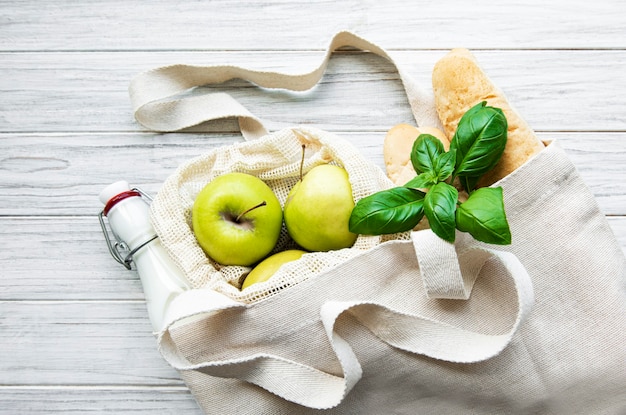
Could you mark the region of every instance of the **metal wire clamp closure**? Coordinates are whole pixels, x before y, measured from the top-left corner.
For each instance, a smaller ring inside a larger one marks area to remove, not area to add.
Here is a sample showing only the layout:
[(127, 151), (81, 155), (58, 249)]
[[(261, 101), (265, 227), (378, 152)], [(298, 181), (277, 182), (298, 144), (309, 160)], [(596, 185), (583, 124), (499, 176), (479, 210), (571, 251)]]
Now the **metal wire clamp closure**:
[[(115, 242), (110, 238), (104, 219), (106, 207), (98, 214), (99, 220), (107, 245), (109, 251), (113, 258), (119, 263), (123, 265), (126, 269), (131, 270), (131, 264), (133, 260), (132, 258), (134, 254), (149, 243), (158, 238), (158, 234), (153, 236), (140, 244), (132, 250), (130, 250), (125, 242), (119, 239), (115, 232), (111, 232), (115, 238)], [(139, 188), (134, 188), (129, 191), (138, 193), (140, 196), (145, 198), (151, 202), (153, 198)]]

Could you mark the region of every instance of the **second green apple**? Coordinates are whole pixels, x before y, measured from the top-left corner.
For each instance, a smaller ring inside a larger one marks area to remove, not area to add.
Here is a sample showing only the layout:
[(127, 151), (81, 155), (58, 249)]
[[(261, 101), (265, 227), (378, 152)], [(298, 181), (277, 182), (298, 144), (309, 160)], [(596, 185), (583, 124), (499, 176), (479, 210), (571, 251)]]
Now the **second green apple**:
[(358, 236), (348, 230), (349, 219), (354, 206), (354, 201), (348, 174), (344, 169), (335, 165), (327, 164), (314, 167), (291, 189), (284, 206), (284, 219), (287, 230), (292, 239), (303, 248), (310, 251), (324, 251), (335, 250), (349, 247), (353, 245)]

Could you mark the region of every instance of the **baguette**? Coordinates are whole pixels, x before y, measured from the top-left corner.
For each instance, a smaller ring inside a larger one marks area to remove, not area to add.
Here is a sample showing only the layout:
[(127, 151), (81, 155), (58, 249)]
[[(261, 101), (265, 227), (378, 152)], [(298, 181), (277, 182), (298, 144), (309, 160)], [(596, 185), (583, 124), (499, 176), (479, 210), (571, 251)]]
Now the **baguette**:
[(383, 149), (384, 161), (386, 168), (386, 172), (391, 181), (398, 186), (402, 186), (415, 177), (416, 173), (410, 160), (410, 155), (413, 144), (420, 134), (429, 134), (434, 136), (441, 140), (447, 152), (449, 148), (449, 141), (443, 132), (437, 128), (429, 127), (422, 127), (418, 128), (408, 124), (398, 124), (388, 131), (384, 140)]
[(479, 187), (488, 186), (505, 177), (527, 161), (531, 157), (542, 149), (544, 145), (536, 136), (534, 132), (518, 113), (514, 110), (501, 90), (497, 88), (480, 67), (474, 56), (467, 49), (460, 48), (452, 50), (435, 64), (432, 75), (432, 82), (436, 109), (446, 135), (451, 141), (458, 123), (465, 112), (475, 105), (483, 101), (487, 101), (487, 105), (500, 108), (504, 113), (508, 121), (507, 142), (502, 158), (496, 166), (482, 177), (478, 184)]

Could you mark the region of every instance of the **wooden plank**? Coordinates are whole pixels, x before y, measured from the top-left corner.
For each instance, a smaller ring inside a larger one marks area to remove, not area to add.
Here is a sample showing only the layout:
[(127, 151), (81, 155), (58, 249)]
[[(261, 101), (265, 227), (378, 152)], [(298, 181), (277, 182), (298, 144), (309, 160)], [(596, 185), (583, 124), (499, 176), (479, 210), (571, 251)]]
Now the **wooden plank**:
[[(322, 52), (262, 52), (249, 53), (136, 52), (74, 53), (0, 53), (0, 88), (4, 104), (0, 106), (1, 132), (37, 132), (138, 131), (144, 129), (134, 120), (127, 90), (132, 77), (145, 70), (171, 63), (244, 65), (251, 68), (294, 73), (308, 72), (317, 66), (322, 58)], [(626, 53), (622, 50), (523, 51), (474, 51), (481, 65), (530, 124), (538, 131), (626, 131), (626, 120), (621, 114), (626, 106), (626, 94), (616, 94), (611, 91), (626, 90), (626, 78), (621, 75), (626, 62)], [(297, 93), (259, 88), (237, 80), (218, 86), (197, 89), (194, 93), (228, 92), (266, 122), (271, 131), (286, 125), (309, 124), (328, 130), (350, 131), (385, 130), (397, 123), (410, 121), (412, 117), (395, 68), (385, 60), (371, 54), (342, 51), (333, 58), (321, 83), (310, 91)], [(430, 75), (434, 64), (447, 51), (397, 51), (392, 54), (425, 88), (430, 88)], [(214, 126), (219, 131), (233, 131), (233, 122)]]
[(109, 253), (96, 215), (81, 217), (20, 217), (0, 219), (0, 269), (2, 269), (2, 289), (0, 293), (0, 300), (86, 300), (101, 299), (143, 301), (144, 297), (141, 284), (135, 271), (129, 271), (115, 261)]
[(220, 146), (243, 140), (240, 135), (212, 135), (208, 140), (204, 135), (181, 134), (99, 134), (25, 135), (7, 134), (0, 139), (5, 150), (0, 159), (0, 168), (3, 172), (3, 179), (0, 185), (0, 193), (12, 200), (0, 201), (3, 205), (2, 214), (13, 215), (92, 215), (94, 220), (103, 207), (97, 196), (104, 187), (118, 180), (126, 180), (134, 186), (139, 186), (148, 193), (155, 194), (162, 182), (182, 163), (215, 146)]
[(169, 387), (85, 387), (70, 386), (66, 387), (0, 388), (0, 415), (31, 414), (45, 414), (92, 413), (121, 415), (143, 413), (166, 415), (202, 415), (201, 411), (190, 392), (184, 387), (175, 388)]
[[(0, 215), (90, 215), (94, 217), (103, 208), (96, 197), (104, 187), (113, 182), (124, 179), (152, 194), (157, 192), (162, 182), (182, 163), (210, 149), (243, 140), (239, 134), (157, 134), (128, 133), (120, 134), (0, 134), (0, 142), (4, 149), (0, 162), (3, 178), (0, 184)], [(626, 215), (626, 133), (539, 133), (541, 139), (557, 139), (568, 153), (595, 195), (604, 212), (611, 215)], [(352, 143), (370, 160), (384, 170), (382, 144), (385, 131), (355, 132), (346, 133), (339, 131), (340, 135)]]
[[(0, 355), (6, 357), (0, 360), (0, 385), (146, 385), (179, 386), (183, 384), (177, 372), (169, 366), (157, 351), (156, 341), (152, 335), (145, 305), (142, 301), (111, 301), (107, 302), (87, 301), (68, 302), (64, 301), (0, 301), (0, 323), (3, 335), (0, 341)], [(48, 288), (52, 290), (53, 284), (48, 284)]]
[(0, 27), (0, 50), (121, 50), (208, 49), (216, 50), (295, 49), (325, 47), (331, 33), (348, 28), (381, 43), (390, 43), (399, 48), (447, 48), (465, 44), (473, 48), (624, 48), (626, 26), (623, 18), (626, 10), (623, 2), (612, 0), (588, 2), (581, 0), (561, 0), (547, 3), (537, 0), (515, 0), (502, 5), (486, 0), (467, 2), (452, 2), (443, 7), (441, 3), (393, 1), (363, 3), (357, 0), (339, 2), (276, 0), (270, 2), (238, 1), (214, 1), (201, 5), (195, 2), (175, 3), (164, 0), (146, 3), (109, 0), (99, 3), (97, 8), (90, 4), (67, 0), (40, 3), (23, 0), (2, 3), (3, 12)]

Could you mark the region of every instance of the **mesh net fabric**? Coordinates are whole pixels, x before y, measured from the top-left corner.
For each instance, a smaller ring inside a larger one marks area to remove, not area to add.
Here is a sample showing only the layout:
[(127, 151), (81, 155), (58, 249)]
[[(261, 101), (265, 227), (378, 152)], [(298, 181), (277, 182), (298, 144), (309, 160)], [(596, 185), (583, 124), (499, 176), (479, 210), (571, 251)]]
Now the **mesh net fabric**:
[[(237, 266), (223, 266), (211, 260), (197, 243), (191, 225), (191, 213), (195, 198), (205, 185), (217, 176), (231, 172), (249, 173), (260, 178), (272, 189), (283, 207), (290, 190), (299, 179), (303, 143), (306, 147), (303, 168), (304, 174), (317, 165), (329, 163), (337, 164), (348, 172), (354, 198), (358, 200), (370, 194), (394, 186), (381, 169), (363, 157), (353, 145), (337, 136), (320, 130), (307, 128), (281, 130), (257, 140), (249, 141), (215, 149), (180, 166), (165, 182), (151, 205), (151, 217), (154, 227), (162, 242), (174, 260), (179, 265), (194, 288), (211, 288), (238, 301), (251, 303), (275, 294), (285, 287), (291, 286), (329, 269), (362, 252), (390, 239), (408, 239), (408, 233), (379, 236), (359, 235), (353, 247), (335, 251), (306, 253), (301, 259), (286, 264), (268, 281), (252, 285), (244, 290), (240, 290), (240, 284), (250, 268)], [(272, 253), (296, 247), (283, 226), (278, 242)]]

